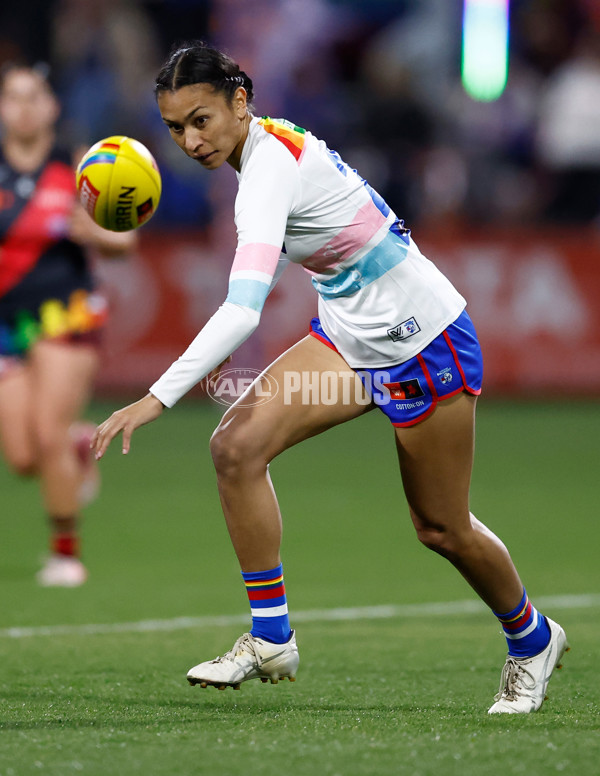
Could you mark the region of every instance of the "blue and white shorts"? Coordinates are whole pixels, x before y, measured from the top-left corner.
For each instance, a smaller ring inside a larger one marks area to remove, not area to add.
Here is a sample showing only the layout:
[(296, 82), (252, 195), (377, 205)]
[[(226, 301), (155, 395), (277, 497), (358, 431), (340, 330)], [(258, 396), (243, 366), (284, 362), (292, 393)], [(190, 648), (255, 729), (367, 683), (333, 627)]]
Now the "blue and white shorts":
[[(448, 398), (462, 391), (478, 396), (481, 392), (483, 367), (481, 350), (475, 329), (468, 314), (464, 310), (460, 316), (416, 356), (402, 363), (384, 368), (355, 368), (373, 402), (387, 415), (394, 426), (407, 427), (420, 422), (432, 413), (438, 401)], [(318, 318), (312, 318), (309, 333), (337, 352), (335, 345), (325, 333)]]

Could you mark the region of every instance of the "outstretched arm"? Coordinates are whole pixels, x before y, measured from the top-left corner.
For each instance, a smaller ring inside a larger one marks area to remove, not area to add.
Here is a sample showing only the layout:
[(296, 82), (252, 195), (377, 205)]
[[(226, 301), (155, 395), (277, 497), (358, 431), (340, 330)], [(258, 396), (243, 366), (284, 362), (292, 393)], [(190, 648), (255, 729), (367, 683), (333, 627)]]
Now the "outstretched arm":
[[(280, 262), (270, 287), (267, 281), (253, 286), (255, 309), (233, 301), (226, 301), (209, 320), (182, 356), (151, 386), (150, 391), (144, 398), (119, 410), (98, 427), (90, 444), (98, 460), (102, 457), (114, 437), (123, 432), (122, 453), (127, 454), (130, 448), (132, 434), (135, 429), (156, 419), (165, 407), (172, 407), (186, 392), (225, 362), (229, 357), (250, 335), (258, 325), (263, 302), (287, 262)], [(245, 302), (250, 304), (252, 295), (244, 284), (240, 283), (236, 294), (245, 293)], [(230, 282), (230, 298), (237, 298), (232, 295)]]
[(187, 349), (150, 388), (150, 392), (166, 406), (171, 407), (194, 386), (228, 358), (252, 333), (258, 325), (260, 318), (260, 312), (226, 301), (208, 321)]
[(287, 219), (297, 195), (299, 183), (297, 166), (292, 156), (277, 144), (273, 159), (257, 154), (250, 172), (241, 183), (236, 203), (236, 224), (238, 231), (238, 245), (231, 271), (227, 299), (209, 320), (185, 352), (150, 388), (150, 393), (141, 400), (118, 411), (100, 426), (92, 442), (98, 458), (102, 456), (113, 438), (123, 431), (123, 453), (129, 452), (132, 432), (138, 427), (153, 420), (161, 414), (164, 407), (171, 407), (188, 391), (225, 361), (252, 333), (258, 325), (265, 300), (287, 263), (287, 259), (281, 254)]
[(172, 407), (179, 398), (226, 360), (233, 351), (255, 330), (260, 318), (260, 313), (225, 302), (206, 324), (185, 352), (154, 384), (147, 395), (138, 401), (115, 412), (98, 427), (91, 441), (91, 446), (98, 460), (102, 457), (114, 437), (123, 432), (122, 453), (127, 454), (130, 449), (132, 435), (135, 429), (158, 418), (165, 407)]

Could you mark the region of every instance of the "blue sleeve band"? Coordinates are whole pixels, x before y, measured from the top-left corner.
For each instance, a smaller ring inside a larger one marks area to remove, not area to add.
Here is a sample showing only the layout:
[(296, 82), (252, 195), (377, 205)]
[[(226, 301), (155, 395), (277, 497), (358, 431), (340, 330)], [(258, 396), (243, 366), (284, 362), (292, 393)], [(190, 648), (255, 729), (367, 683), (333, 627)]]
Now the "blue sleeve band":
[(230, 280), (226, 301), (235, 304), (246, 307), (261, 312), (269, 291), (270, 285), (256, 280)]

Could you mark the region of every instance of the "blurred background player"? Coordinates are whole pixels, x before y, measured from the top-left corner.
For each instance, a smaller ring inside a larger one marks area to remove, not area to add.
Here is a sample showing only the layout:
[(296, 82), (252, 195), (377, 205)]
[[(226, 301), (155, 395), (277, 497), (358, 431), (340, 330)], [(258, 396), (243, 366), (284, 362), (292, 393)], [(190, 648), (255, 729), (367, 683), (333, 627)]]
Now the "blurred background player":
[(38, 477), (51, 532), (50, 555), (36, 578), (42, 586), (78, 586), (86, 580), (87, 572), (81, 561), (78, 529), (81, 507), (95, 496), (99, 477), (89, 453), (90, 425), (78, 420), (88, 400), (99, 362), (100, 335), (107, 316), (106, 302), (96, 291), (87, 252), (90, 248), (107, 257), (124, 255), (132, 249), (135, 236), (104, 231), (95, 224), (75, 199), (74, 156), (56, 146), (55, 126), (60, 108), (47, 79), (47, 68), (7, 63), (0, 72), (0, 376), (0, 446), (8, 466), (21, 477)]

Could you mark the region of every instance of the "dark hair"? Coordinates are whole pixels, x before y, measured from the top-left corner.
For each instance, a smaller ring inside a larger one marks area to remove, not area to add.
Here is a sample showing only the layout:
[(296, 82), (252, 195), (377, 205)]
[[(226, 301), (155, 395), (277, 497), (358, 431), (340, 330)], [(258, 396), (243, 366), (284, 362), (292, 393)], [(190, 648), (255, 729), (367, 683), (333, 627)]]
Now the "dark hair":
[(8, 76), (14, 72), (23, 71), (37, 75), (51, 93), (55, 92), (51, 79), (51, 73), (50, 66), (44, 62), (37, 62), (33, 64), (18, 60), (4, 62), (0, 67), (0, 89), (4, 89), (4, 84)]
[(202, 41), (196, 40), (176, 45), (158, 74), (155, 87), (156, 96), (162, 91), (176, 91), (181, 87), (197, 84), (210, 84), (216, 92), (223, 93), (228, 103), (232, 101), (236, 89), (241, 86), (246, 90), (248, 104), (253, 100), (253, 84), (250, 78), (233, 59)]

